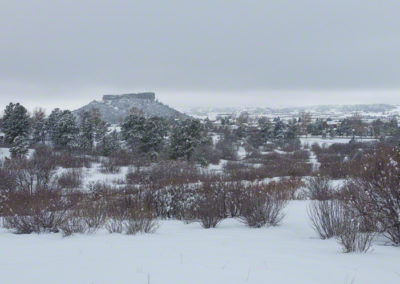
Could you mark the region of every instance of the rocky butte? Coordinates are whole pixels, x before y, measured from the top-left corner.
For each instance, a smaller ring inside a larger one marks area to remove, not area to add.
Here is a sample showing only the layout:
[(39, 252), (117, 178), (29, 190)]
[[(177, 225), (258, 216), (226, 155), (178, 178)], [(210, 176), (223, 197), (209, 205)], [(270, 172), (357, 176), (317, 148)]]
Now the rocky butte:
[(186, 115), (156, 100), (155, 93), (149, 92), (145, 92), (141, 93), (132, 93), (115, 95), (111, 94), (104, 95), (101, 101), (95, 100), (73, 112), (77, 115), (85, 111), (89, 111), (93, 109), (98, 109), (105, 121), (112, 124), (120, 123), (125, 117), (132, 113), (137, 113), (149, 117), (154, 117), (154, 116), (173, 119), (178, 118), (186, 118)]

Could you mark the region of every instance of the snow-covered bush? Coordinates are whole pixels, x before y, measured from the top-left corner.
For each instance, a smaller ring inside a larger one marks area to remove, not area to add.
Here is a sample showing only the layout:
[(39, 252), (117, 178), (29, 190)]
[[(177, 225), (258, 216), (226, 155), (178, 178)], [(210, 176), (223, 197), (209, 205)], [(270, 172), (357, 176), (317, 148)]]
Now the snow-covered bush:
[(260, 228), (266, 225), (276, 226), (281, 222), (284, 217), (283, 210), (287, 204), (287, 200), (283, 198), (282, 194), (274, 188), (268, 185), (258, 184), (260, 185), (253, 185), (246, 188), (244, 192), (244, 199), (242, 207), (240, 219), (250, 227)]
[(203, 183), (199, 189), (198, 195), (198, 206), (195, 211), (195, 215), (203, 227), (207, 229), (216, 227), (218, 223), (222, 221), (226, 217), (226, 213), (225, 202), (222, 188), (219, 187), (212, 183)]
[(22, 135), (18, 136), (14, 139), (11, 149), (10, 147), (10, 152), (12, 157), (21, 157), (25, 156), (28, 152), (29, 148), (29, 142), (27, 137), (25, 136), (20, 136)]
[(123, 220), (115, 217), (111, 218), (110, 218), (106, 221), (105, 226), (106, 230), (111, 234), (112, 233), (122, 233), (123, 231), (124, 225)]
[(59, 227), (62, 232), (64, 237), (71, 236), (72, 234), (81, 233), (85, 233), (89, 230), (87, 225), (81, 217), (77, 216), (73, 213), (66, 216), (65, 220), (61, 223)]

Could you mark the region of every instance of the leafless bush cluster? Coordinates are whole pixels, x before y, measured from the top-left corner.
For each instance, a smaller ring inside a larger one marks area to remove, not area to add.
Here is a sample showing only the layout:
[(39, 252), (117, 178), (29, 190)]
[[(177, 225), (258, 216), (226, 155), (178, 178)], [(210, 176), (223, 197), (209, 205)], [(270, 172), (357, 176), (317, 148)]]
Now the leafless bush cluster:
[(360, 219), (353, 215), (352, 212), (347, 209), (341, 201), (337, 200), (325, 200), (321, 201), (313, 201), (309, 207), (308, 212), (313, 228), (317, 232), (321, 239), (326, 239), (334, 237), (337, 239), (344, 252), (367, 252), (370, 248), (375, 235), (374, 232), (368, 232), (362, 231), (360, 224)]
[(337, 194), (335, 190), (332, 186), (329, 178), (322, 176), (318, 176), (316, 177), (308, 178), (307, 183), (306, 181), (306, 186), (308, 190), (308, 197), (312, 200), (328, 200), (333, 198)]
[(296, 151), (298, 152), (284, 154), (272, 153), (265, 156), (263, 162), (265, 171), (269, 173), (269, 177), (286, 176), (306, 176), (311, 175), (312, 170), (312, 166), (308, 160), (308, 155), (301, 151)]
[(62, 151), (64, 152), (57, 153), (56, 156), (56, 162), (58, 166), (65, 168), (80, 168), (84, 167), (89, 168), (91, 167), (92, 159), (87, 156), (79, 156), (75, 155), (71, 152), (67, 151)]
[(277, 191), (277, 187), (268, 185), (255, 185), (246, 188), (244, 192), (245, 197), (243, 203), (240, 218), (246, 224), (251, 227), (259, 228), (268, 224), (272, 226), (278, 225), (284, 217), (282, 211), (287, 204), (287, 200), (283, 198), (284, 196), (281, 192)]
[(309, 155), (308, 151), (299, 151), (301, 150), (290, 153), (280, 153), (274, 152), (266, 154), (261, 154), (260, 152), (256, 151), (251, 152), (246, 158), (245, 162), (248, 163), (254, 163), (262, 165), (255, 168), (246, 164), (243, 162), (230, 163), (226, 169), (228, 174), (232, 175), (236, 179), (242, 178), (246, 180), (253, 180), (265, 178), (289, 176), (306, 176), (311, 175), (312, 170), (312, 166), (309, 162)]
[(101, 170), (100, 168), (101, 173), (108, 174), (112, 174), (119, 173), (121, 168), (120, 167), (118, 161), (111, 157), (112, 158), (107, 158), (102, 161), (101, 166)]
[(7, 201), (7, 205), (3, 212), (3, 226), (13, 231), (18, 234), (38, 233), (47, 232), (58, 232), (60, 224), (64, 222), (69, 205), (58, 192), (50, 190), (40, 190), (33, 193), (21, 192), (14, 192), (8, 195)]
[(395, 245), (400, 245), (400, 184), (400, 155), (397, 148), (385, 147), (380, 147), (374, 153), (364, 156), (362, 160), (363, 167), (360, 168), (359, 172), (355, 173), (344, 188), (342, 193), (347, 207), (352, 213), (355, 216), (361, 220), (360, 226), (362, 231), (377, 231), (381, 232)]
[(339, 244), (342, 246), (343, 252), (347, 253), (354, 252), (366, 253), (371, 247), (375, 234), (374, 232), (363, 232), (360, 228), (360, 224), (358, 220), (351, 217), (351, 215), (345, 215), (342, 221), (341, 227), (341, 231), (337, 237)]
[(62, 188), (67, 189), (79, 188), (82, 184), (82, 172), (81, 168), (77, 168), (75, 169), (70, 169), (60, 174), (57, 178), (58, 185)]
[(316, 153), (318, 160), (320, 164), (319, 173), (320, 175), (329, 177), (333, 179), (347, 178), (351, 175), (353, 171), (352, 167), (355, 165), (360, 165), (360, 158), (367, 152), (373, 151), (375, 145), (371, 143), (348, 143), (346, 144), (339, 143), (330, 145), (329, 147), (322, 147), (317, 144), (312, 145), (312, 150)]
[(154, 216), (152, 212), (146, 211), (140, 208), (129, 212), (128, 218), (122, 222), (122, 226), (126, 234), (130, 235), (140, 233), (154, 233), (157, 229), (159, 225)]
[(162, 161), (150, 167), (145, 169), (137, 168), (133, 171), (129, 172), (126, 177), (128, 184), (151, 184), (155, 186), (161, 187), (170, 185), (183, 184), (190, 183), (198, 181), (201, 174), (198, 168), (194, 164), (186, 162), (180, 161)]
[(242, 162), (230, 162), (230, 161), (224, 166), (224, 170), (226, 174), (228, 179), (232, 181), (239, 181), (243, 180), (250, 181), (261, 180), (270, 177), (270, 172), (266, 171), (264, 167), (254, 167), (253, 165), (249, 165)]
[(195, 212), (195, 216), (201, 223), (204, 228), (212, 228), (216, 227), (219, 222), (226, 218), (226, 213), (224, 200), (224, 196), (222, 190), (214, 184), (210, 183), (204, 183), (198, 190), (198, 206)]
[[(158, 227), (158, 223), (156, 219), (157, 215), (154, 211), (151, 193), (146, 190), (139, 189), (130, 187), (122, 189), (111, 188), (106, 185), (96, 184), (91, 191), (92, 201), (91, 199), (92, 207), (89, 206), (89, 220), (95, 224), (94, 228), (103, 226), (111, 233), (124, 233), (128, 234), (145, 233), (154, 233)], [(98, 204), (94, 207), (92, 204)], [(87, 224), (91, 227), (89, 223)]]
[(326, 200), (320, 201), (316, 200), (311, 203), (308, 209), (308, 214), (310, 218), (312, 225), (313, 229), (317, 232), (321, 239), (328, 239), (334, 237), (339, 236), (342, 229), (343, 219), (344, 213), (344, 209), (340, 201), (336, 200)]

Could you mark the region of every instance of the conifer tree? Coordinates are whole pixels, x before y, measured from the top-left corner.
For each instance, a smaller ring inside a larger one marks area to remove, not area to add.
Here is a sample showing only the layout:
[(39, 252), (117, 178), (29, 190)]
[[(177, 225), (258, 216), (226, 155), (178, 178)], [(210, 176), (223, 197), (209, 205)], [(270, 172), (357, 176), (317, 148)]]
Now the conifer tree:
[(202, 126), (199, 120), (194, 120), (188, 119), (178, 123), (173, 129), (171, 136), (170, 147), (170, 154), (171, 158), (175, 159), (179, 158), (184, 157), (189, 161), (191, 157), (195, 148), (201, 144), (205, 141), (205, 136), (203, 140), (202, 131)]
[(46, 125), (50, 138), (54, 146), (58, 148), (73, 148), (77, 146), (77, 137), (79, 133), (79, 128), (77, 127), (76, 120), (74, 116), (71, 111), (67, 110), (63, 111), (57, 108), (52, 112), (47, 120)]
[(4, 140), (7, 143), (13, 145), (15, 139), (19, 136), (24, 137), (28, 137), (30, 130), (30, 119), (27, 111), (25, 107), (24, 107), (18, 103), (14, 104), (15, 103), (10, 103), (5, 109), (3, 118), (2, 123), (2, 130), (5, 135)]
[(29, 147), (29, 142), (27, 137), (22, 135), (18, 135), (14, 140), (10, 149), (11, 156), (14, 158), (17, 157), (21, 157), (27, 154)]

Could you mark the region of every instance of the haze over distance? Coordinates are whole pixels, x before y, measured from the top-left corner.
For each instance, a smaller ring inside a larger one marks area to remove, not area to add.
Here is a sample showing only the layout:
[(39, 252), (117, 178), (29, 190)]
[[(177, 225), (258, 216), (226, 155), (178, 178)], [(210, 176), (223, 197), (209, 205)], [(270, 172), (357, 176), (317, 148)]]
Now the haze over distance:
[(250, 106), (271, 107), (325, 104), (345, 104), (378, 103), (400, 104), (400, 54), (398, 50), (400, 42), (400, 20), (398, 14), (400, 3), (395, 1), (349, 1), (321, 2), (301, 0), (290, 4), (274, 1), (203, 1), (199, 3), (192, 1), (114, 1), (109, 3), (93, 1), (69, 1), (65, 3), (46, 0), (41, 2), (23, 1), (8, 1), (0, 5), (0, 25), (9, 28), (0, 30), (0, 105), (4, 106), (11, 101), (20, 102), (29, 108), (44, 107), (49, 111), (56, 107), (75, 109), (95, 99), (100, 100), (103, 94), (115, 94), (148, 91), (154, 91), (160, 100), (176, 108), (203, 106)]

